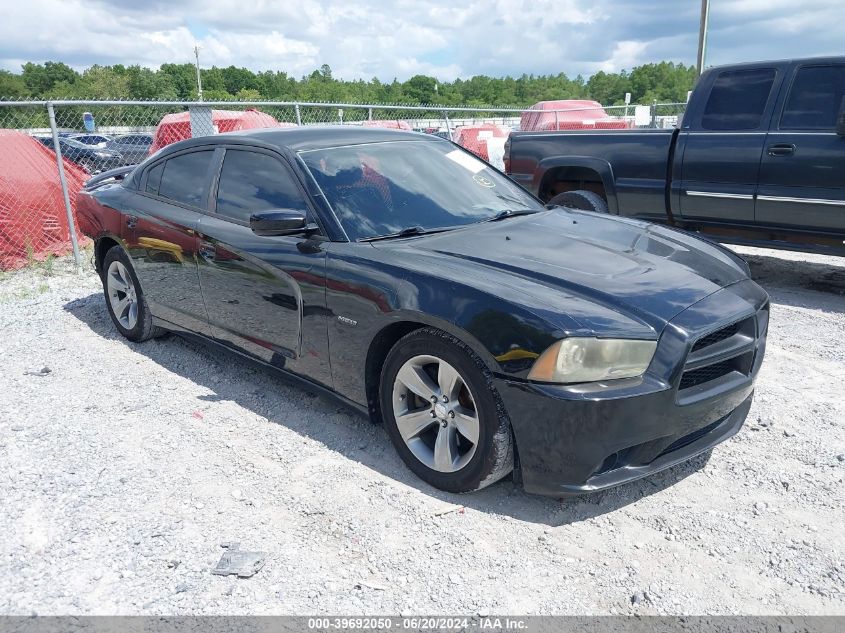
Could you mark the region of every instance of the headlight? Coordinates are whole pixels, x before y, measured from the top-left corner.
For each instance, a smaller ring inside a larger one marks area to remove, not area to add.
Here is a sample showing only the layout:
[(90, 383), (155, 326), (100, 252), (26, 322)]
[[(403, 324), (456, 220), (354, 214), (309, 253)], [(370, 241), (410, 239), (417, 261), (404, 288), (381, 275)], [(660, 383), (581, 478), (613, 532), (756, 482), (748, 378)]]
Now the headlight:
[(558, 341), (546, 350), (535, 362), (528, 376), (530, 380), (559, 383), (577, 383), (642, 376), (649, 365), (657, 347), (657, 342), (640, 340), (585, 338), (574, 337)]

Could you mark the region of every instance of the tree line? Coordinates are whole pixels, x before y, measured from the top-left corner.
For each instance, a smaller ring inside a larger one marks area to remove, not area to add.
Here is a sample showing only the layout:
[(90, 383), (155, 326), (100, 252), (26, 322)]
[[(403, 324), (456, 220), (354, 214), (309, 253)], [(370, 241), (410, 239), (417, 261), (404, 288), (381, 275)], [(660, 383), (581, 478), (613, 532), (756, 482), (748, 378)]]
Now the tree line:
[[(519, 77), (492, 77), (481, 75), (444, 83), (426, 75), (416, 75), (401, 83), (396, 79), (388, 83), (375, 78), (368, 81), (334, 79), (330, 66), (324, 65), (310, 74), (297, 78), (283, 71), (268, 70), (259, 72), (233, 66), (224, 68), (214, 67), (200, 70), (205, 101), (245, 101), (266, 100), (328, 102), (426, 104), (457, 106), (527, 107), (539, 101), (563, 99), (591, 99), (606, 105), (624, 104), (625, 93), (631, 92), (633, 103), (684, 102), (695, 81), (695, 67), (671, 62), (661, 62), (642, 65), (619, 73), (598, 72), (588, 79), (581, 76), (524, 74)], [(80, 99), (195, 100), (197, 96), (196, 70), (193, 64), (164, 64), (156, 71), (136, 65), (92, 66), (80, 72), (62, 62), (49, 61), (45, 63), (24, 63), (20, 73), (0, 70), (0, 99)]]

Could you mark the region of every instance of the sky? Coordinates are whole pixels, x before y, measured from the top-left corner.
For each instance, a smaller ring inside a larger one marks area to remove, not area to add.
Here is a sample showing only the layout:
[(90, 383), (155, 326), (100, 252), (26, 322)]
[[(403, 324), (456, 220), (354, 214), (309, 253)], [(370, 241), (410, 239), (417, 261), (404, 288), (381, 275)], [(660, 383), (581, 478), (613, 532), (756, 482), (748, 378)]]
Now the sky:
[[(193, 46), (199, 44), (201, 66), (242, 66), (255, 70), (282, 70), (298, 78), (325, 64), (330, 65), (336, 78), (402, 80), (421, 73), (446, 81), (478, 75), (565, 74), (589, 76), (600, 70), (614, 72), (661, 60), (695, 64), (700, 10), (699, 0), (394, 0), (6, 0), (0, 25), (0, 67), (17, 72), (24, 62), (62, 61), (80, 70), (95, 64), (138, 64), (155, 69), (163, 63), (193, 62)], [(845, 1), (834, 0), (712, 0), (707, 65), (777, 58), (845, 54), (841, 31), (845, 18)]]

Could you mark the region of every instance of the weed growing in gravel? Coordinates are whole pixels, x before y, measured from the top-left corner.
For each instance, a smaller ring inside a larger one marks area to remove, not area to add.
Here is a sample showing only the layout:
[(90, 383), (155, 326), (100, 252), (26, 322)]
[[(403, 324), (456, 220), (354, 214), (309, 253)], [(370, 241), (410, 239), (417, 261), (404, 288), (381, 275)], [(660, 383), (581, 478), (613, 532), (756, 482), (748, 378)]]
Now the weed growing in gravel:
[(40, 295), (44, 294), (50, 290), (50, 286), (45, 282), (40, 282), (37, 286), (20, 288), (7, 292), (0, 293), (0, 304), (7, 303), (17, 300), (34, 298)]

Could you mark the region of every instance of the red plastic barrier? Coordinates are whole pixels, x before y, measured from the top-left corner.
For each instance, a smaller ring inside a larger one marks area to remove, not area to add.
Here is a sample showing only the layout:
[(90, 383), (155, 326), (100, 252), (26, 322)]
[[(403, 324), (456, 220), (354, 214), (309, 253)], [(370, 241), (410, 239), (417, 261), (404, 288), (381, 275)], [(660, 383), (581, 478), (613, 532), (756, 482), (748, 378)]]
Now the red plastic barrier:
[(489, 142), (493, 139), (505, 139), (510, 135), (510, 130), (491, 124), (483, 124), (458, 127), (453, 133), (453, 141), (486, 161), (491, 162), (501, 169), (501, 155), (504, 145), (503, 141), (495, 143), (497, 150), (494, 157), (490, 155), (494, 153), (490, 151)]
[[(212, 123), (215, 129), (207, 131), (209, 134), (229, 132), (256, 128), (289, 127), (297, 125), (293, 123), (280, 122), (270, 115), (254, 109), (248, 109), (244, 111), (212, 110)], [(155, 130), (154, 141), (150, 148), (150, 154), (172, 143), (187, 139), (192, 137), (191, 130), (190, 111), (167, 114), (161, 120)]]
[(373, 127), (406, 130), (412, 130), (413, 128), (406, 121), (398, 120), (367, 120), (362, 123), (363, 127)]
[[(68, 253), (71, 249), (70, 235), (56, 161), (55, 153), (36, 140), (18, 131), (0, 129), (0, 269), (7, 270), (23, 267), (32, 258), (43, 261), (49, 254), (60, 255)], [(64, 167), (73, 212), (76, 219), (75, 201), (77, 193), (89, 176), (85, 171), (67, 159), (63, 159)], [(86, 239), (81, 234), (77, 237), (83, 243)]]
[(626, 121), (609, 116), (599, 102), (586, 100), (540, 101), (521, 114), (520, 131), (578, 130), (585, 129), (626, 129), (630, 127)]

